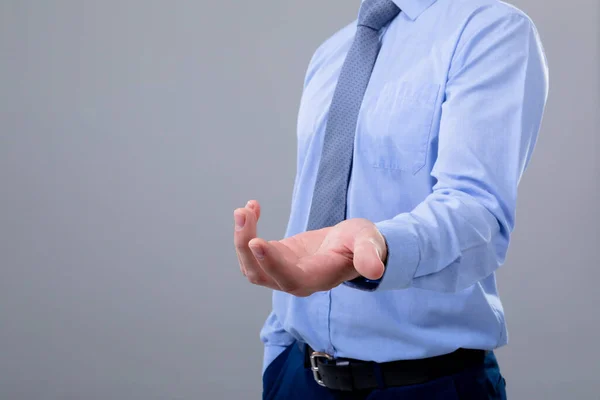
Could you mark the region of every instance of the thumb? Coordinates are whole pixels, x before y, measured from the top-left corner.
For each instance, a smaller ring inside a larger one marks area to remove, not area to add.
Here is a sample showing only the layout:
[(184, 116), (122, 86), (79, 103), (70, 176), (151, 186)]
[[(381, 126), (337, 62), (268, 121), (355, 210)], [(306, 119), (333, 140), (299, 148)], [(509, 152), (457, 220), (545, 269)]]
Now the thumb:
[(354, 252), (353, 260), (356, 271), (365, 278), (373, 280), (380, 279), (383, 275), (385, 268), (383, 261), (387, 255), (387, 248), (385, 240), (375, 226), (371, 229), (365, 229), (358, 233), (354, 243)]

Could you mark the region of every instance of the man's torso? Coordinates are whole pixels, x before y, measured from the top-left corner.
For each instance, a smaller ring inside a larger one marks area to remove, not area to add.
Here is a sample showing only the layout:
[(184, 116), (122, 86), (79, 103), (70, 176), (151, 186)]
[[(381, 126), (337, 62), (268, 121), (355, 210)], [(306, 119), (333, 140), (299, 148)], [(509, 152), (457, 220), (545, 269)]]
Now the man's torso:
[[(499, 15), (520, 12), (510, 6), (493, 0), (439, 0), (435, 2), (418, 0), (409, 3), (422, 5), (399, 15), (382, 33), (382, 46), (360, 111), (355, 138), (353, 163), (347, 201), (347, 218), (366, 218), (374, 222), (389, 219), (398, 214), (410, 212), (431, 193), (435, 180), (430, 173), (436, 161), (438, 137), (448, 75), (457, 44), (470, 17), (480, 9), (489, 8)], [(378, 361), (428, 357), (451, 352), (458, 348), (494, 349), (508, 342), (502, 306), (498, 296), (495, 275), (493, 274), (474, 285), (456, 293), (445, 293), (416, 288), (376, 292), (361, 291), (342, 285), (330, 291), (317, 293), (307, 298), (299, 298), (280, 292), (273, 294), (273, 312), (282, 328), (296, 339), (308, 343), (315, 349), (335, 356)], [(312, 60), (307, 74), (298, 119), (298, 161), (291, 213), (286, 236), (296, 235), (306, 229), (330, 104), (340, 71), (356, 29), (353, 22), (337, 33), (319, 48)]]

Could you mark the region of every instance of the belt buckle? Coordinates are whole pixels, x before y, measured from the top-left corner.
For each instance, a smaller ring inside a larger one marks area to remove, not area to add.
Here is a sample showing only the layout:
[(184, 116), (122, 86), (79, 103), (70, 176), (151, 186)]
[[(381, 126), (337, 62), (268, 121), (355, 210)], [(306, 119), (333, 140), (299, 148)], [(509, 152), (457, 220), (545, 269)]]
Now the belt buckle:
[(328, 360), (333, 360), (333, 357), (327, 353), (319, 352), (314, 351), (310, 356), (310, 360), (311, 368), (315, 381), (321, 386), (326, 387), (326, 386), (321, 378), (319, 371), (318, 365), (317, 364), (317, 360), (318, 358), (322, 358)]

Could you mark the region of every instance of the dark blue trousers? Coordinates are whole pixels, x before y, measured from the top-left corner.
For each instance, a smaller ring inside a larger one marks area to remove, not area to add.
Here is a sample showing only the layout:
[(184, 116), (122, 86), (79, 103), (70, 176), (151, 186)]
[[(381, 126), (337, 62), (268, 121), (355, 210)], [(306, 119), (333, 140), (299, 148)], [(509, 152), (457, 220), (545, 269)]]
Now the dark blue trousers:
[(320, 386), (314, 381), (312, 372), (304, 366), (304, 353), (296, 343), (290, 346), (268, 366), (263, 376), (263, 400), (397, 400), (506, 400), (505, 383), (500, 371), (495, 355), (490, 351), (483, 366), (463, 371), (458, 374), (441, 378), (424, 384), (380, 389), (358, 392), (344, 392), (334, 391)]

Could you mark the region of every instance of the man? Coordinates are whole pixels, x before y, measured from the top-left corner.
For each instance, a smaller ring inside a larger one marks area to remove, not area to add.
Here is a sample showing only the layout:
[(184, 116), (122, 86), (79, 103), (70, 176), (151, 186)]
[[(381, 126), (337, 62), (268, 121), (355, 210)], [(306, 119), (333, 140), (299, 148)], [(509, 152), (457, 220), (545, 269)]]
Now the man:
[(521, 10), (495, 0), (363, 0), (357, 20), (335, 34), (316, 51), (308, 69), (299, 113), (297, 172), (286, 239), (268, 242), (255, 236), (261, 209), (256, 200), (235, 211), (234, 240), (242, 271), (251, 283), (274, 289), (272, 311), (260, 333), (265, 346), (263, 375), (264, 399), (505, 399), (505, 386), (493, 350), (507, 343), (507, 333), (494, 271), (503, 264), (514, 225), (517, 186), (533, 152), (547, 96), (548, 80), (545, 56), (533, 23)]

